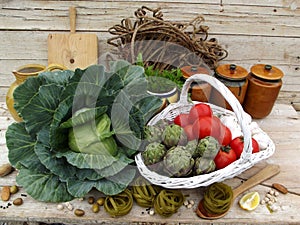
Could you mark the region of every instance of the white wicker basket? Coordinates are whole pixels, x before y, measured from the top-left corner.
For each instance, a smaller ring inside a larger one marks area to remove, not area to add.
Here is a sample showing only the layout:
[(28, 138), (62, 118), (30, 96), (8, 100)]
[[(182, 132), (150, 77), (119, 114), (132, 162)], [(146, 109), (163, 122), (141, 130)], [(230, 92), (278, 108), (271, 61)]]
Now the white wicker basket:
[(179, 113), (188, 113), (194, 103), (188, 102), (188, 91), (192, 82), (199, 82), (203, 81), (209, 83), (212, 87), (216, 88), (227, 101), (232, 108), (233, 112), (217, 106), (210, 104), (214, 114), (233, 115), (236, 117), (242, 131), (244, 138), (244, 148), (240, 158), (226, 167), (207, 174), (182, 178), (172, 178), (164, 176), (150, 170), (144, 163), (141, 153), (137, 154), (135, 158), (135, 161), (139, 170), (140, 174), (153, 184), (162, 186), (166, 188), (171, 188), (175, 189), (180, 188), (195, 188), (203, 186), (207, 186), (215, 182), (220, 182), (226, 179), (231, 178), (241, 173), (251, 167), (256, 163), (271, 156), (275, 151), (275, 145), (268, 135), (259, 128), (255, 128), (264, 136), (265, 141), (267, 144), (267, 148), (257, 153), (252, 154), (251, 132), (250, 127), (252, 122), (250, 116), (244, 112), (242, 107), (230, 90), (222, 83), (218, 80), (211, 76), (203, 74), (196, 74), (187, 79), (182, 89), (179, 101), (169, 105), (162, 111), (150, 120), (148, 124), (152, 125), (156, 123), (161, 119), (173, 120)]

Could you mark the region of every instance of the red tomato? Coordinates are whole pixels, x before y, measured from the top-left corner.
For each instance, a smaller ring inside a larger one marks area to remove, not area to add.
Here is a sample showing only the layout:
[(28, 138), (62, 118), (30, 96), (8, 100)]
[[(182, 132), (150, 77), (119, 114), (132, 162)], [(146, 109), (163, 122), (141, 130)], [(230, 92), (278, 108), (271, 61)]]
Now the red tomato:
[(174, 119), (174, 123), (182, 127), (184, 127), (189, 124), (189, 114), (181, 114), (177, 115)]
[(216, 138), (219, 136), (220, 124), (214, 117), (205, 116), (207, 117), (202, 117), (196, 120), (193, 124), (193, 132), (196, 138), (202, 139), (203, 138), (207, 136), (212, 136)]
[(215, 164), (217, 169), (221, 169), (225, 167), (234, 162), (237, 158), (237, 157), (234, 151), (228, 146), (226, 147), (221, 147), (221, 148), (218, 153), (214, 159)]
[(194, 135), (193, 130), (193, 125), (191, 124), (189, 124), (187, 125), (183, 128), (187, 136), (188, 140), (188, 141), (198, 138)]
[(198, 119), (202, 117), (208, 116), (211, 117), (213, 113), (212, 114), (212, 110), (210, 106), (204, 103), (198, 103), (191, 107), (189, 114), (189, 119), (190, 123), (193, 123)]
[(232, 134), (230, 129), (226, 126), (222, 124), (221, 123), (220, 133), (218, 139), (219, 143), (223, 146), (225, 146), (229, 145), (232, 139)]
[(256, 153), (259, 152), (260, 149), (259, 146), (258, 142), (253, 138), (252, 139), (252, 153)]
[[(241, 137), (237, 137), (233, 139), (230, 143), (231, 148), (234, 150), (237, 156), (237, 158), (241, 158), (240, 157), (243, 151), (244, 145), (244, 139), (241, 135)], [(253, 137), (252, 140), (252, 153), (260, 152), (259, 151), (259, 145), (255, 139)]]

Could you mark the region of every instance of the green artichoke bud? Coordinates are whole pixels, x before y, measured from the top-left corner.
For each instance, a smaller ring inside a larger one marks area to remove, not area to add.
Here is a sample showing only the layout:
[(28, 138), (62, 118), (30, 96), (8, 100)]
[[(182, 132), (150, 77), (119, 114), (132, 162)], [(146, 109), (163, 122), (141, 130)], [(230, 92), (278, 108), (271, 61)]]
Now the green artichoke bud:
[(197, 151), (198, 145), (198, 140), (196, 139), (189, 141), (188, 142), (185, 147), (186, 149), (186, 151), (190, 152), (190, 153), (195, 159), (198, 155), (198, 149)]
[(158, 142), (152, 142), (147, 145), (144, 152), (142, 152), (142, 156), (144, 160), (145, 165), (151, 165), (159, 162), (162, 161), (163, 158), (166, 153), (166, 149), (164, 145)]
[(207, 136), (207, 137), (200, 139), (198, 144), (197, 151), (198, 152), (195, 152), (196, 157), (201, 157), (209, 159), (214, 159), (218, 152), (220, 148), (220, 144), (219, 144), (218, 140), (211, 136)]
[(158, 126), (153, 125), (153, 126), (152, 126), (149, 125), (145, 127), (144, 131), (145, 135), (145, 139), (149, 142), (161, 142), (162, 140), (163, 129)]
[(166, 126), (170, 125), (170, 124), (173, 122), (166, 119), (162, 119), (158, 121), (155, 125), (157, 127), (162, 128), (160, 129), (164, 130)]
[(216, 165), (213, 159), (208, 159), (200, 157), (195, 160), (195, 161), (194, 169), (195, 175), (199, 175), (209, 173), (215, 170), (216, 169)]
[(186, 145), (187, 141), (187, 136), (183, 128), (178, 125), (174, 124), (169, 124), (171, 125), (166, 126), (162, 136), (163, 140), (163, 143), (169, 148), (174, 146), (181, 145), (181, 146)]
[(186, 176), (190, 174), (194, 165), (194, 159), (193, 159), (191, 154), (187, 151), (186, 150), (184, 146), (177, 146), (169, 149), (164, 157), (164, 158), (163, 162), (166, 170), (168, 172), (170, 176), (179, 177)]

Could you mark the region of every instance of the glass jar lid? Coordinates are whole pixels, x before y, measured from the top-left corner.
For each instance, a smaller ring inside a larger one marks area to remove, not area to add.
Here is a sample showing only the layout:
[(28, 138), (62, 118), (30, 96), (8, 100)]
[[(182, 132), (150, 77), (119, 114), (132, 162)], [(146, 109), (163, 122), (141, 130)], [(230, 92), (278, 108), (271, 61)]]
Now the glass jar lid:
[(245, 80), (248, 74), (248, 71), (244, 68), (240, 66), (238, 66), (234, 64), (225, 64), (218, 66), (215, 71), (217, 76), (219, 76), (222, 78), (235, 81)]
[(260, 78), (267, 80), (280, 80), (283, 76), (284, 75), (282, 71), (278, 68), (274, 66), (266, 64), (257, 64), (251, 67), (251, 73)]

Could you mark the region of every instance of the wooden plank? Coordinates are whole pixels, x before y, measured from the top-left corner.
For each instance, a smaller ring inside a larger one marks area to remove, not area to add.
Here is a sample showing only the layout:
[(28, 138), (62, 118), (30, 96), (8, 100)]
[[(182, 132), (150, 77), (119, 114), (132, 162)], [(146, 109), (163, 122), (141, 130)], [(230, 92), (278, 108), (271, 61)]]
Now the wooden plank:
[[(298, 111), (300, 111), (300, 90), (295, 91), (291, 91), (293, 92), (286, 90), (288, 91), (281, 91), (276, 102), (294, 106), (294, 109)], [(9, 87), (7, 86), (0, 86), (0, 102), (5, 102), (6, 94), (8, 90)], [(11, 78), (11, 82), (15, 81), (13, 80), (15, 79)]]
[[(299, 67), (300, 59), (294, 48), (299, 41), (299, 38), (288, 38), (282, 39), (278, 37), (262, 37), (240, 36), (232, 36), (212, 35), (210, 36), (216, 38), (221, 45), (228, 51), (229, 55), (222, 63), (234, 63), (242, 66), (249, 70), (251, 66), (257, 63), (266, 63), (274, 65), (278, 67), (284, 71), (285, 75), (283, 79), (285, 84), (293, 85), (294, 84), (298, 85), (300, 81), (299, 82), (300, 71)], [(0, 56), (0, 67), (3, 68), (0, 73), (5, 75), (5, 76), (0, 76), (0, 85), (7, 85), (6, 78), (7, 75), (11, 77), (11, 71), (21, 65), (28, 63), (41, 63), (46, 64), (47, 54), (47, 32), (22, 32), (22, 35), (16, 35), (20, 32), (11, 32), (2, 32), (0, 39), (4, 43), (0, 47), (0, 52), (6, 52), (6, 54)], [(107, 39), (112, 36), (107, 33), (96, 33), (100, 38), (98, 51), (102, 53), (111, 52), (114, 48), (106, 43)], [(21, 42), (27, 42), (26, 48), (21, 48), (16, 51), (16, 46)], [(282, 46), (282, 48), (274, 48), (279, 42)], [(296, 87), (291, 90), (298, 90)], [(244, 51), (240, 51), (242, 47)]]
[[(159, 3), (158, 2), (128, 1), (131, 3), (121, 1), (115, 2), (100, 2), (98, 5), (88, 1), (81, 1), (76, 3), (78, 10), (78, 31), (94, 30), (105, 31), (109, 27), (119, 22), (122, 18), (127, 17), (129, 12), (133, 12), (129, 16), (133, 16), (135, 10), (145, 4), (152, 8), (161, 7), (165, 8), (164, 13), (165, 17), (172, 21), (176, 20), (189, 21), (199, 14), (203, 14), (213, 33), (276, 36), (287, 36), (296, 37), (299, 32), (299, 10), (292, 10), (288, 7), (281, 7), (277, 10), (272, 3), (264, 5), (249, 5), (237, 4), (233, 5), (227, 4), (223, 4), (223, 10), (220, 10), (220, 3), (208, 4), (204, 4), (180, 2), (167, 3), (163, 2)], [(26, 6), (18, 4), (14, 1), (7, 3), (2, 7), (3, 11), (1, 15), (5, 15), (3, 23), (6, 26), (0, 29), (5, 29), (20, 30), (24, 29), (37, 30), (56, 30), (65, 31), (67, 28), (65, 9), (72, 5), (72, 2), (58, 1), (54, 4), (50, 2), (39, 1), (29, 2)], [(87, 13), (89, 16), (88, 20), (85, 18)], [(15, 16), (17, 11), (19, 16)], [(238, 21), (239, 26), (235, 26)]]
[[(279, 67), (283, 66), (284, 73), (297, 77), (300, 73), (299, 65), (300, 61), (299, 55), (294, 49), (300, 38), (261, 37), (226, 35), (219, 35), (209, 34), (209, 37), (217, 39), (220, 45), (222, 45), (229, 53), (225, 61), (235, 63), (245, 67), (246, 69), (250, 69), (250, 66), (255, 63), (271, 63)], [(0, 46), (0, 51), (7, 53), (4, 55), (0, 55), (0, 60), (30, 60), (35, 61), (47, 59), (47, 38), (49, 33), (37, 31), (36, 32), (28, 31), (19, 32), (17, 31), (1, 31), (0, 41), (4, 44)], [(113, 37), (107, 32), (99, 33), (98, 31), (97, 36), (100, 38), (98, 51), (105, 54), (115, 48), (107, 43), (108, 38)], [(26, 48), (19, 48), (16, 52), (16, 46), (21, 42), (27, 42)], [(5, 73), (8, 74), (15, 66), (11, 68), (2, 67), (1, 73)], [(9, 62), (3, 61), (2, 65)], [(280, 44), (282, 48), (276, 48)]]

